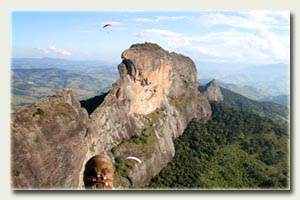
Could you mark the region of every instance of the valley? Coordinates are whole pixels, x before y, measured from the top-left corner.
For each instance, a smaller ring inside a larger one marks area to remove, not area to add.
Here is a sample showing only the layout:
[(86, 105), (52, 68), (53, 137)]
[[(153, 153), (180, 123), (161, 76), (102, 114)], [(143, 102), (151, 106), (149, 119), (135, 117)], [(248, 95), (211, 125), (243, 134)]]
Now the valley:
[(84, 61), (70, 61), (66, 60), (43, 58), (45, 59), (18, 59), (13, 62), (12, 73), (12, 112), (14, 112), (22, 107), (33, 103), (40, 99), (53, 94), (62, 89), (70, 88), (74, 90), (78, 93), (81, 100), (87, 99), (98, 95), (109, 90), (111, 87), (113, 82), (117, 79), (118, 75), (116, 68), (109, 65), (102, 66), (102, 63), (88, 63), (83, 64)]

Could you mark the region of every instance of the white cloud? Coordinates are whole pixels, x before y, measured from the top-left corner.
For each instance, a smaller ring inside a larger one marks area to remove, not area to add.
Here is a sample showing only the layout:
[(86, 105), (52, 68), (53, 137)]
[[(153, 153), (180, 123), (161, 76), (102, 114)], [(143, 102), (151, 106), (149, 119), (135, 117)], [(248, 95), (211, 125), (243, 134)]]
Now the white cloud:
[(157, 19), (162, 21), (165, 20), (178, 20), (185, 19), (188, 17), (186, 16), (157, 16)]
[(259, 30), (263, 29), (280, 28), (284, 28), (289, 29), (290, 14), (289, 12), (275, 11), (253, 10), (255, 11), (240, 12), (236, 12), (235, 15), (230, 14), (230, 12), (213, 13), (203, 14), (198, 17), (194, 18), (195, 22), (202, 25), (204, 24), (209, 25), (227, 25), (231, 27), (235, 27), (247, 29), (255, 29)]
[(215, 57), (220, 56), (216, 53), (211, 51), (206, 48), (199, 46), (196, 47), (196, 48), (199, 53), (202, 54), (206, 55), (215, 56)]
[(233, 29), (227, 31), (210, 33), (200, 36), (191, 36), (167, 30), (157, 29), (147, 29), (140, 32), (138, 36), (143, 41), (155, 42), (161, 44), (165, 44), (167, 49), (181, 53), (187, 54), (196, 60), (206, 61), (225, 62), (256, 63), (273, 63), (280, 62), (289, 63), (289, 36), (281, 36), (264, 29), (259, 30), (255, 33), (251, 33), (239, 32)]
[(153, 34), (155, 36), (170, 37), (176, 37), (183, 36), (183, 34), (167, 30), (161, 29), (144, 29), (146, 30), (142, 30), (141, 35), (147, 35), (145, 36)]
[[(242, 33), (232, 30), (230, 31), (208, 34), (206, 36), (197, 38), (198, 41), (201, 41), (201, 44), (205, 46), (212, 47), (223, 57), (228, 60), (233, 60), (241, 62), (248, 62), (267, 63), (282, 62), (289, 63), (289, 42), (288, 37), (281, 36), (263, 29), (256, 32), (255, 34), (251, 33)], [(259, 55), (266, 55), (262, 56)]]
[(186, 16), (178, 15), (180, 16), (157, 16), (153, 18), (133, 18), (127, 19), (128, 21), (137, 22), (154, 23), (158, 23), (163, 21), (167, 21), (180, 20), (185, 19), (188, 17)]
[(49, 47), (42, 49), (45, 54), (52, 54), (66, 56), (70, 56), (73, 54), (70, 51), (63, 49), (56, 48), (54, 45), (50, 45)]
[(272, 27), (283, 28), (288, 28), (289, 26), (290, 16), (290, 12), (288, 11), (269, 11), (261, 10), (257, 11), (253, 10), (255, 11), (250, 11), (244, 14), (249, 18), (252, 19), (257, 22), (264, 24), (270, 28)]
[[(139, 36), (141, 40), (160, 43), (164, 43), (168, 49), (188, 54), (195, 59), (210, 59), (216, 61), (254, 63), (273, 63), (280, 62), (289, 63), (290, 47), (289, 36), (285, 32), (289, 30), (290, 20), (290, 12), (268, 11), (261, 11), (239, 12), (221, 12), (217, 13), (213, 12), (205, 12), (196, 17), (189, 17), (187, 21), (195, 26), (205, 26), (214, 32), (207, 32), (201, 35), (190, 35), (158, 29), (147, 29), (140, 32)], [(216, 25), (223, 25), (222, 29), (226, 31), (214, 31)], [(285, 29), (284, 32), (277, 32), (273, 30), (278, 29)], [(161, 15), (161, 19), (165, 18)]]
[(148, 18), (133, 18), (128, 21), (139, 22), (156, 22), (156, 20)]
[(219, 13), (215, 13), (213, 14), (209, 14), (201, 15), (196, 21), (201, 24), (212, 25), (227, 25), (232, 27), (236, 27), (250, 29), (259, 29), (264, 28), (264, 25), (255, 21), (248, 19), (244, 17), (236, 16), (231, 16)]
[(210, 59), (218, 57), (218, 53), (215, 52), (203, 46), (199, 41), (202, 41), (202, 38), (198, 37), (189, 37), (181, 33), (179, 33), (167, 30), (159, 29), (145, 29), (138, 34), (138, 36), (141, 40), (146, 41), (160, 43), (166, 43), (169, 50), (176, 51), (181, 53), (185, 53), (188, 55), (190, 55), (204, 59)]

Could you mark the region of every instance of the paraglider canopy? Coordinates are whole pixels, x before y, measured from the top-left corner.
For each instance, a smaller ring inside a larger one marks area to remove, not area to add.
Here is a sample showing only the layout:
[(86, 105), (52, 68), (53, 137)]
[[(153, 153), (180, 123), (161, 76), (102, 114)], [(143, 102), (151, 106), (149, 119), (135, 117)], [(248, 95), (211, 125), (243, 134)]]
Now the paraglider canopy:
[(127, 157), (126, 160), (130, 159), (133, 160), (138, 161), (136, 162), (142, 163), (142, 162), (139, 158), (131, 156), (129, 157)]
[(105, 28), (109, 26), (112, 26), (112, 24), (106, 24), (102, 27)]

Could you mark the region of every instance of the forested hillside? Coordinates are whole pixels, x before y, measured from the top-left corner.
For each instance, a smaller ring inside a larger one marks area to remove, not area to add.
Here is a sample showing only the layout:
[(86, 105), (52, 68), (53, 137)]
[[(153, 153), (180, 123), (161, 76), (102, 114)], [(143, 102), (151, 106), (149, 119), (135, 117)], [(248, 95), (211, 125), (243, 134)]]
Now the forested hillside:
[(261, 102), (253, 100), (252, 100), (237, 93), (231, 91), (222, 87), (220, 87), (222, 93), (224, 97), (224, 101), (221, 103), (223, 104), (230, 107), (245, 111), (250, 111), (258, 114), (261, 116), (266, 116), (272, 119), (277, 123), (285, 127), (288, 127), (289, 118), (288, 113), (288, 108), (278, 104), (270, 102)]
[(195, 120), (190, 123), (183, 135), (175, 140), (175, 144), (176, 154), (171, 163), (161, 171), (159, 175), (152, 179), (149, 188), (186, 188), (209, 189), (254, 189), (252, 188), (271, 189), (278, 188), (285, 189), (289, 187), (288, 145), (289, 141), (287, 131), (283, 128), (275, 123), (270, 119), (250, 112), (237, 110), (218, 103), (212, 103), (212, 118), (206, 122), (202, 122)]

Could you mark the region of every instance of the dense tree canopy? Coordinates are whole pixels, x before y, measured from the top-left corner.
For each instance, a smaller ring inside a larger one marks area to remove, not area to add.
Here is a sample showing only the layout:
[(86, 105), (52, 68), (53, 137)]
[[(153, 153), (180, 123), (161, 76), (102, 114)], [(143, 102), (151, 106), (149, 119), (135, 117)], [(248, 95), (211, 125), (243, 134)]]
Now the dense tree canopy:
[(183, 135), (174, 141), (176, 152), (172, 162), (166, 167), (161, 172), (158, 176), (154, 177), (148, 186), (150, 188), (181, 188), (214, 189), (218, 188), (223, 189), (275, 189), (279, 188), (284, 189), (289, 187), (289, 171), (288, 148), (289, 138), (286, 130), (269, 119), (246, 111), (242, 111), (216, 103), (212, 103), (213, 116), (208, 122), (201, 122), (194, 119), (188, 126)]

